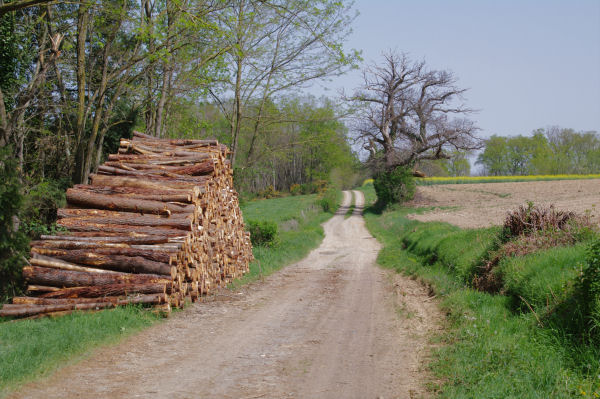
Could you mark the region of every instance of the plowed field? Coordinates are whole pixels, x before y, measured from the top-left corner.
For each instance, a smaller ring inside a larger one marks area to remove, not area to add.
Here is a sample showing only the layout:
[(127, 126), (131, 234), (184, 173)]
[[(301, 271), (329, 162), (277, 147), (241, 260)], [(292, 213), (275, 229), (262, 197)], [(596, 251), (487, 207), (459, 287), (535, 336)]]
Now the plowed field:
[(467, 228), (485, 227), (502, 224), (507, 211), (515, 208), (530, 201), (548, 206), (553, 204), (556, 208), (574, 211), (580, 213), (588, 211), (592, 213), (596, 222), (600, 222), (600, 179), (591, 180), (571, 180), (499, 183), (457, 184), (426, 186), (419, 186), (412, 205), (419, 207), (436, 207), (432, 210), (419, 215), (412, 215), (411, 218), (423, 221), (442, 221)]

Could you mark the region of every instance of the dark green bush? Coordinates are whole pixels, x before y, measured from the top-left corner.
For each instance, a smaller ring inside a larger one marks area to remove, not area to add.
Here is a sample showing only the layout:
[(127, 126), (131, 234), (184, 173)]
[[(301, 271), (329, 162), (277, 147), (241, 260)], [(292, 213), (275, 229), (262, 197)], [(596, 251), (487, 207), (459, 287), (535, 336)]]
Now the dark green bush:
[(270, 221), (266, 221), (246, 220), (246, 228), (250, 233), (251, 241), (254, 246), (261, 246), (270, 247), (278, 245), (278, 227), (276, 223)]
[(31, 232), (30, 237), (35, 238), (38, 230), (40, 234), (45, 234), (53, 231), (53, 225), (56, 220), (57, 209), (66, 205), (66, 198), (65, 190), (69, 187), (69, 182), (65, 181), (51, 180), (42, 180), (28, 189), (25, 195), (23, 207), (21, 214), (24, 222), (24, 227)]
[(26, 236), (19, 227), (18, 213), (23, 202), (23, 198), (20, 191), (21, 184), (18, 177), (16, 163), (9, 148), (0, 149), (0, 192), (0, 303), (8, 297), (20, 292), (22, 284), (21, 271), (28, 248), (28, 241)]
[(318, 202), (322, 208), (324, 212), (336, 213), (338, 206), (338, 191), (333, 188), (329, 188), (319, 197)]
[(376, 174), (374, 178), (374, 187), (378, 200), (378, 204), (381, 208), (390, 204), (400, 203), (411, 200), (414, 196), (415, 188), (415, 184), (411, 168), (400, 166), (390, 171), (383, 171)]

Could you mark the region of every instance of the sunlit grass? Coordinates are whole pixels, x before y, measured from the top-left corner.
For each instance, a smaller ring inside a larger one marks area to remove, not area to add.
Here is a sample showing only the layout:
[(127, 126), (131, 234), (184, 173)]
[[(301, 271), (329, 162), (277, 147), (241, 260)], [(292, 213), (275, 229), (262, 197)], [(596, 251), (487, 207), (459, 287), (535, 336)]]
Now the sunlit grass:
[[(407, 215), (417, 210), (404, 207), (397, 207), (381, 213), (372, 208), (365, 211), (365, 219), (368, 229), (384, 245), (376, 260), (380, 265), (417, 278), (427, 283), (434, 291), (447, 318), (446, 328), (433, 339), (439, 344), (432, 355), (429, 365), (434, 377), (430, 385), (440, 398), (600, 398), (600, 349), (578, 341), (559, 318), (543, 320), (545, 326), (540, 326), (538, 319), (548, 302), (569, 292), (577, 273), (577, 267), (584, 259), (584, 252), (580, 246), (550, 249), (532, 255), (505, 258), (498, 268), (504, 278), (504, 295), (481, 292), (470, 287), (473, 275), (489, 255), (500, 232), (498, 228), (478, 229), (461, 229), (445, 223), (436, 222), (424, 223), (408, 219)], [(374, 194), (372, 184), (360, 188), (373, 203)], [(520, 298), (527, 300), (537, 314), (526, 306), (518, 307)]]
[(9, 390), (14, 388), (20, 383), (45, 375), (66, 363), (74, 361), (92, 349), (101, 345), (113, 344), (127, 336), (151, 325), (158, 320), (158, 316), (138, 307), (129, 306), (93, 313), (77, 312), (63, 317), (9, 322), (0, 322), (0, 398)]

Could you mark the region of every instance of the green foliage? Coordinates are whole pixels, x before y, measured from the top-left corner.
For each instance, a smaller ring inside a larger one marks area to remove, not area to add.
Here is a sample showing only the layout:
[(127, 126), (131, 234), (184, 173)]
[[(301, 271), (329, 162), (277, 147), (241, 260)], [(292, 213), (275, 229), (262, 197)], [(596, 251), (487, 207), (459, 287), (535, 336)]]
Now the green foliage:
[(20, 228), (18, 216), (23, 200), (20, 190), (21, 184), (18, 178), (16, 161), (12, 158), (10, 148), (0, 148), (0, 155), (0, 197), (0, 303), (8, 297), (20, 292), (22, 287), (21, 272), (28, 248), (27, 238)]
[(553, 127), (545, 130), (541, 129), (534, 131), (531, 137), (522, 136), (504, 137), (494, 135), (487, 141), (484, 151), (479, 155), (477, 163), (482, 165), (486, 174), (497, 176), (506, 175), (524, 175), (537, 174), (544, 175), (593, 173), (599, 170), (600, 164), (600, 138), (596, 132), (576, 132), (571, 129), (564, 129)]
[(401, 203), (413, 199), (415, 188), (415, 182), (410, 167), (399, 166), (390, 171), (382, 171), (376, 174), (374, 178), (374, 188), (378, 198), (378, 202), (382, 207), (391, 204)]
[(0, 323), (0, 397), (7, 392), (3, 389), (10, 389), (28, 380), (45, 375), (53, 371), (60, 365), (101, 345), (114, 343), (156, 322), (158, 317), (138, 307), (129, 306), (93, 313), (75, 313), (63, 317)]
[[(252, 116), (241, 123), (234, 182), (239, 192), (261, 192), (272, 184), (273, 190), (285, 192), (289, 191), (291, 186), (297, 184), (301, 186), (300, 193), (305, 194), (322, 192), (330, 182), (347, 188), (355, 183), (359, 163), (346, 138), (346, 128), (337, 115), (342, 112), (331, 102), (310, 97), (291, 96), (270, 100), (260, 109), (259, 104), (251, 103), (245, 112)], [(262, 125), (254, 123), (260, 110)]]
[(246, 228), (250, 233), (251, 241), (254, 246), (260, 246), (271, 247), (276, 246), (279, 240), (278, 237), (278, 227), (276, 223), (271, 221), (247, 220), (246, 223)]
[(319, 204), (324, 212), (332, 213), (332, 214), (336, 212), (339, 206), (339, 197), (340, 191), (332, 187), (327, 189), (324, 193), (321, 194), (319, 200)]
[(292, 184), (290, 187), (290, 194), (293, 195), (299, 195), (302, 193), (302, 189), (301, 185), (297, 184)]
[(590, 328), (591, 336), (595, 338), (596, 343), (600, 348), (600, 239), (598, 239), (589, 246), (587, 253), (587, 265), (583, 272), (579, 287), (579, 292), (581, 296), (581, 302), (583, 306), (583, 313)]
[(548, 249), (523, 256), (505, 257), (500, 260), (496, 272), (503, 282), (503, 292), (512, 296), (514, 300), (524, 312), (528, 311), (528, 306), (532, 307), (536, 312), (543, 313), (547, 306), (555, 306), (572, 294), (571, 290), (574, 282), (579, 273), (581, 262), (585, 259), (586, 245), (580, 244), (575, 246), (557, 247)]
[(139, 119), (139, 113), (137, 109), (128, 104), (125, 100), (120, 100), (112, 115), (110, 123), (111, 127), (106, 131), (104, 138), (102, 151), (105, 159), (108, 154), (113, 154), (118, 152), (121, 138), (130, 139), (133, 135), (133, 131)]
[(253, 246), (253, 253), (256, 260), (250, 264), (250, 272), (232, 284), (237, 286), (264, 276), (268, 275), (286, 265), (300, 260), (305, 256), (322, 241), (324, 234), (321, 224), (331, 217), (330, 213), (324, 212), (315, 203), (316, 195), (300, 195), (282, 198), (252, 201), (241, 206), (245, 220), (252, 219), (276, 223), (278, 227), (279, 241), (278, 245), (270, 247), (264, 246)]
[[(563, 325), (542, 319), (545, 327), (541, 328), (536, 317), (543, 317), (533, 313), (525, 306), (516, 308), (513, 296), (492, 295), (469, 288), (469, 275), (485, 253), (493, 249), (500, 233), (500, 228), (469, 230), (462, 230), (443, 223), (421, 223), (405, 218), (413, 209), (398, 208), (380, 214), (368, 209), (365, 215), (367, 227), (384, 246), (378, 257), (378, 264), (415, 276), (429, 285), (439, 299), (448, 319), (447, 329), (435, 340), (441, 343), (432, 356), (431, 368), (437, 381), (444, 381), (433, 388), (441, 398), (572, 398), (585, 392), (588, 396), (600, 395), (600, 366), (597, 361), (600, 356), (600, 349), (572, 339)], [(537, 305), (544, 306), (547, 298), (550, 303), (554, 302), (552, 291), (558, 297), (565, 298), (576, 271), (576, 267), (585, 252), (582, 246), (566, 249), (562, 248), (526, 257), (506, 258), (506, 272), (511, 274), (511, 294), (521, 295), (528, 298)], [(521, 265), (509, 271), (508, 263)], [(577, 310), (568, 308), (569, 314)]]
[(42, 229), (46, 226), (51, 229), (51, 225), (55, 222), (57, 209), (66, 205), (66, 196), (65, 191), (68, 186), (68, 181), (43, 180), (29, 187), (25, 195), (25, 199), (22, 213), (23, 219), (28, 225), (32, 226), (32, 231)]

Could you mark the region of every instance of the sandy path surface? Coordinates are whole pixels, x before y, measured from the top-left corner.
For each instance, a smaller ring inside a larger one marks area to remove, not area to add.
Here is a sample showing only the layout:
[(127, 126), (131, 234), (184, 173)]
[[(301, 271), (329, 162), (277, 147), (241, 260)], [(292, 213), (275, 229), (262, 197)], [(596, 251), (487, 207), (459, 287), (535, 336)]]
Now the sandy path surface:
[(45, 380), (30, 384), (10, 397), (18, 398), (326, 398), (388, 399), (428, 396), (423, 386), (427, 377), (422, 368), (427, 353), (427, 338), (438, 327), (441, 315), (423, 287), (416, 282), (376, 267), (374, 262), (381, 245), (367, 232), (361, 214), (364, 197), (355, 190), (356, 208), (352, 216), (345, 218), (351, 196), (349, 192), (344, 192), (344, 207), (324, 225), (326, 235), (323, 244), (302, 261), (236, 292), (226, 291), (130, 338), (117, 346), (101, 349), (79, 363), (63, 368)]
[(581, 180), (542, 181), (497, 183), (461, 184), (422, 186), (418, 187), (416, 198), (411, 205), (419, 207), (443, 207), (449, 209), (438, 209), (419, 215), (413, 215), (409, 217), (422, 221), (444, 221), (461, 227), (470, 228), (484, 227), (503, 224), (507, 211), (516, 209), (521, 205), (525, 205), (528, 201), (547, 206), (553, 204), (557, 209), (574, 211), (580, 213), (591, 211), (596, 222), (600, 222), (600, 179)]

